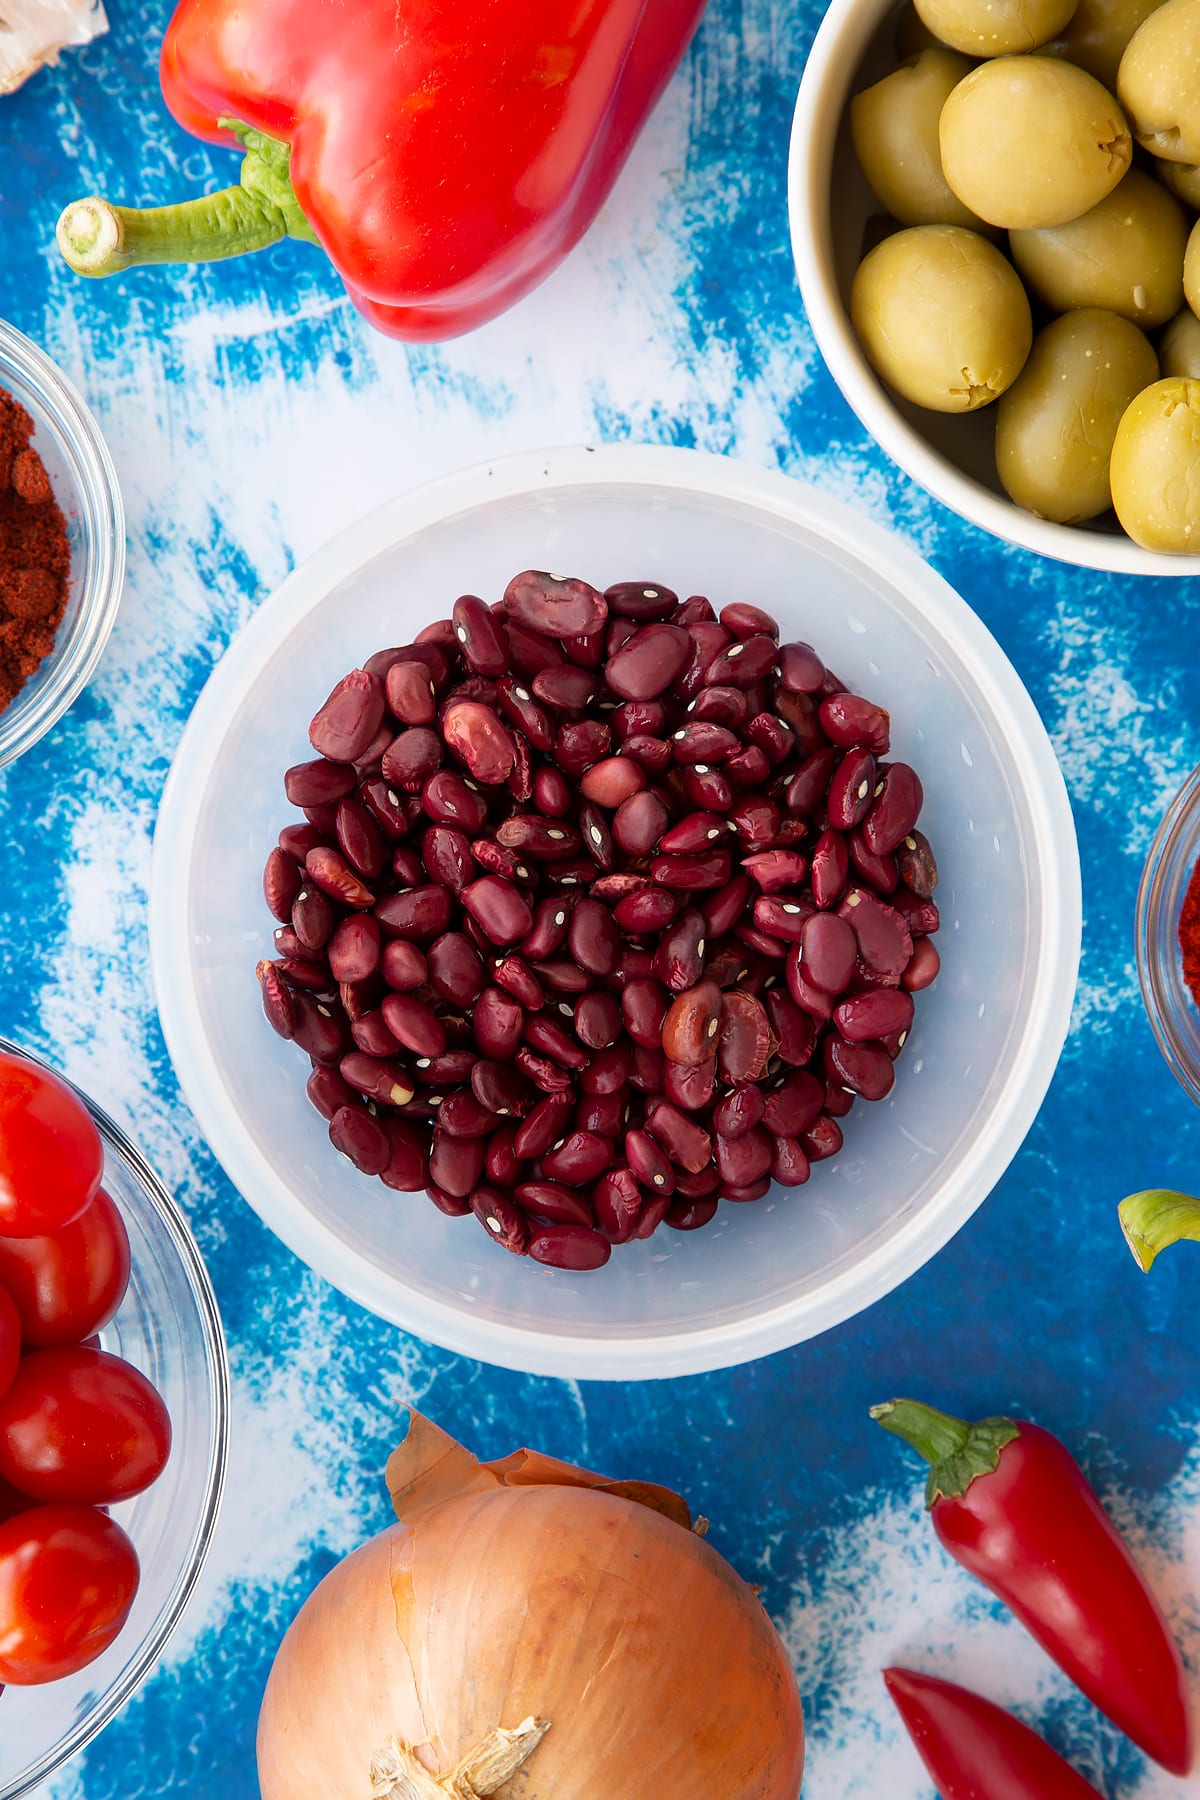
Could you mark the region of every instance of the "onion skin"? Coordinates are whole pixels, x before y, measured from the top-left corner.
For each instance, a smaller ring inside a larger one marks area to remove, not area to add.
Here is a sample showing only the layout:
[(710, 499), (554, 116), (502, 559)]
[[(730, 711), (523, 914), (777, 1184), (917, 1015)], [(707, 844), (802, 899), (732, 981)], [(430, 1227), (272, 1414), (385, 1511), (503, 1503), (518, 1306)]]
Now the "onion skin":
[[(401, 1491), (407, 1517), (347, 1557), (317, 1586), (288, 1631), (270, 1676), (259, 1721), (258, 1754), (261, 1800), (362, 1800), (371, 1793), (370, 1766), (393, 1738), (414, 1749), (433, 1776), (453, 1768), (495, 1729), (539, 1718), (551, 1727), (500, 1795), (537, 1800), (797, 1800), (803, 1768), (803, 1726), (795, 1676), (758, 1597), (708, 1545), (666, 1516), (618, 1493), (573, 1485), (511, 1485), (454, 1446), (451, 1458), (431, 1470), (432, 1503), (421, 1506), (422, 1482)], [(462, 1791), (430, 1784), (429, 1793)]]

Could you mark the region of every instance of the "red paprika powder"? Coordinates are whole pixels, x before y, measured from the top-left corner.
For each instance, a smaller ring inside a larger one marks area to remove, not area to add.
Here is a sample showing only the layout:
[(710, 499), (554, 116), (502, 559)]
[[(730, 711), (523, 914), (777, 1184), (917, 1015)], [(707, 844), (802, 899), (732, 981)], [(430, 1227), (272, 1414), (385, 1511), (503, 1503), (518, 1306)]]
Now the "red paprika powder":
[(7, 706), (33, 675), (53, 646), (65, 606), (70, 558), (66, 523), (41, 457), (30, 442), (35, 424), (26, 410), (6, 391), (0, 388), (0, 711)]

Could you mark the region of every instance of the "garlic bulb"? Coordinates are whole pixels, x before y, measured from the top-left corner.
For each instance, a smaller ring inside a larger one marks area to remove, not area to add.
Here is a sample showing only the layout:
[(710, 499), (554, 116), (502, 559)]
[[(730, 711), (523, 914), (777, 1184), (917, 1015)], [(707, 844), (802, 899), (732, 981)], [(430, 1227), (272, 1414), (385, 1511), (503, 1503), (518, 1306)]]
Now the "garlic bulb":
[(14, 91), (44, 64), (56, 62), (60, 49), (87, 43), (108, 29), (108, 22), (100, 0), (0, 0), (0, 95)]

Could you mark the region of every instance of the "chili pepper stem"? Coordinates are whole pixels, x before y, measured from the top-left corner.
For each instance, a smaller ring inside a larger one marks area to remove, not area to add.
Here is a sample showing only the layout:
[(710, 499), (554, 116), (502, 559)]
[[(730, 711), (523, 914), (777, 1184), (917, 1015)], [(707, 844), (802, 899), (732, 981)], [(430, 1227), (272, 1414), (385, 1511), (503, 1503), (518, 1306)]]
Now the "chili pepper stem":
[(994, 1471), (1003, 1447), (1019, 1435), (1018, 1427), (1010, 1419), (995, 1417), (973, 1422), (963, 1421), (916, 1400), (898, 1399), (870, 1408), (871, 1418), (914, 1448), (931, 1465), (926, 1490), (926, 1504), (930, 1508), (939, 1497), (961, 1497), (976, 1477)]
[(266, 248), (288, 236), (318, 242), (292, 190), (289, 170), (290, 146), (232, 120), (221, 121), (246, 147), (239, 185), (177, 203), (148, 209), (122, 207), (93, 195), (70, 203), (59, 217), (55, 239), (65, 260), (79, 274), (97, 278), (140, 265), (221, 260)]
[(1136, 1193), (1123, 1200), (1118, 1209), (1119, 1220), (1128, 1246), (1140, 1269), (1147, 1273), (1159, 1253), (1181, 1240), (1200, 1241), (1200, 1198), (1172, 1190), (1152, 1189)]

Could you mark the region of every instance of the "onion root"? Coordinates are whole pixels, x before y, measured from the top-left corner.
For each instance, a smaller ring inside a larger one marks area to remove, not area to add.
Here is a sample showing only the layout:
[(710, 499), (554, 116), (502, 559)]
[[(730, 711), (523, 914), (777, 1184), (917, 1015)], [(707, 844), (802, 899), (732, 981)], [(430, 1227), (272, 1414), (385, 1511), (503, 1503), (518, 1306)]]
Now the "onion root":
[(412, 1749), (393, 1739), (372, 1761), (370, 1774), (372, 1800), (486, 1800), (517, 1772), (550, 1729), (550, 1721), (529, 1717), (514, 1729), (496, 1728), (454, 1768), (441, 1776), (435, 1776), (420, 1763)]

